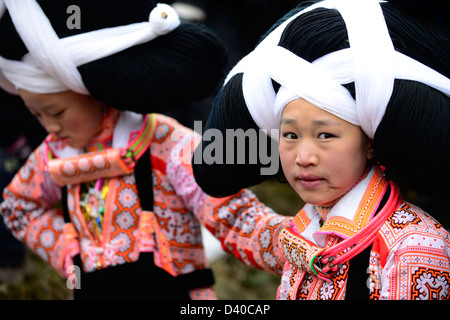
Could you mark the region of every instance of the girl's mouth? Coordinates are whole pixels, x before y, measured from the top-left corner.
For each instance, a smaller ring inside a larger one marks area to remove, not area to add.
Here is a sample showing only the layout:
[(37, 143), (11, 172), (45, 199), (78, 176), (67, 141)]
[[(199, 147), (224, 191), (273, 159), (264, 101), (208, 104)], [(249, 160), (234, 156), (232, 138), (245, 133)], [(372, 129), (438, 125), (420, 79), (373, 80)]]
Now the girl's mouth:
[(300, 175), (296, 178), (297, 180), (301, 186), (307, 189), (312, 189), (316, 188), (320, 186), (324, 183), (324, 179), (318, 176), (314, 175)]

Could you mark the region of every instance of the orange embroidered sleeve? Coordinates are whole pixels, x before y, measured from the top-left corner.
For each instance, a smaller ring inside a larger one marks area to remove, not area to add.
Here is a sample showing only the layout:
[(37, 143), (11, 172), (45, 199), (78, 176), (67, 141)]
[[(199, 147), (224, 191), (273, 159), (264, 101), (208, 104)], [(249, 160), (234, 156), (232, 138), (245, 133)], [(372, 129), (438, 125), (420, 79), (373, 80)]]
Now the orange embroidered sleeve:
[(1, 212), (4, 217), (6, 225), (17, 238), (25, 243), (39, 256), (53, 267), (63, 276), (65, 277), (64, 266), (66, 247), (63, 235), (64, 223), (61, 211), (58, 208), (61, 196), (61, 190), (52, 180), (49, 175), (45, 173), (44, 148), (42, 145), (32, 153), (26, 163), (19, 171), (8, 186), (4, 191), (4, 201), (1, 205)]
[(386, 222), (379, 232), (379, 241), (384, 243), (379, 247), (385, 249), (381, 251), (380, 264), (382, 268), (380, 277), (381, 285), (380, 299), (399, 300), (450, 300), (450, 234), (435, 220), (419, 208), (405, 202)]
[[(198, 135), (185, 128), (175, 128), (172, 141), (174, 144), (171, 155), (165, 159), (167, 175), (177, 194), (181, 196), (186, 206), (197, 218), (215, 237), (219, 239), (225, 251), (235, 256), (246, 264), (273, 273), (281, 274), (285, 260), (284, 256), (278, 246), (278, 236), (281, 230), (291, 222), (291, 217), (279, 215), (259, 201), (257, 197), (249, 190), (243, 190), (232, 196), (221, 198), (213, 198), (204, 193), (197, 184), (193, 175), (191, 163), (192, 154), (200, 140)], [(217, 183), (232, 183), (232, 181), (217, 181)]]

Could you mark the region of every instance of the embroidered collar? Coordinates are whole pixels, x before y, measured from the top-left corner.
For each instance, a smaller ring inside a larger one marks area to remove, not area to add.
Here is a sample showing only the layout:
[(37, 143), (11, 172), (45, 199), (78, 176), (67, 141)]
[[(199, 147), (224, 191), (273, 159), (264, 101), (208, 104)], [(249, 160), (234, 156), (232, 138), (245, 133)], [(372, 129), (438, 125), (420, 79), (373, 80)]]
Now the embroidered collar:
[[(100, 178), (109, 178), (129, 174), (134, 170), (134, 166), (136, 162), (149, 146), (152, 140), (156, 125), (156, 119), (152, 113), (145, 116), (131, 112), (122, 112), (119, 117), (113, 132), (112, 141), (112, 147), (110, 148), (87, 152), (61, 145), (61, 141), (51, 141), (47, 143), (49, 156), (47, 164), (47, 168), (53, 179), (57, 184), (61, 186), (96, 180)], [(54, 158), (55, 152), (58, 157)]]
[[(324, 225), (320, 227), (321, 216), (312, 205), (306, 205), (294, 218), (291, 225), (281, 230), (278, 241), (284, 255), (291, 264), (295, 265), (328, 281), (342, 266), (372, 243), (380, 227), (388, 217), (402, 202), (398, 186), (384, 177), (379, 167), (374, 167), (364, 179), (333, 206)], [(389, 187), (389, 198), (374, 218), (374, 216)]]
[[(123, 148), (127, 146), (132, 137), (138, 133), (144, 122), (144, 116), (130, 111), (118, 111), (116, 110), (111, 112), (109, 111), (102, 124), (102, 131), (93, 140), (89, 145), (90, 151), (94, 151), (95, 145), (106, 140), (111, 139), (111, 148)], [(47, 153), (49, 156), (49, 160), (56, 158), (68, 158), (78, 156), (83, 154), (86, 150), (72, 148), (63, 140), (56, 138), (51, 133), (44, 141), (47, 147)]]
[(378, 167), (372, 167), (366, 176), (353, 188), (338, 201), (331, 209), (327, 215), (326, 219), (322, 226), (320, 222), (322, 218), (315, 206), (310, 204), (306, 204), (301, 211), (297, 214), (292, 223), (295, 231), (300, 234), (307, 240), (312, 242), (321, 247), (325, 246), (325, 242), (328, 234), (334, 234), (344, 239), (348, 238), (352, 236), (366, 225), (371, 220), (377, 209), (380, 203), (388, 184), (387, 180), (383, 176), (381, 169)]

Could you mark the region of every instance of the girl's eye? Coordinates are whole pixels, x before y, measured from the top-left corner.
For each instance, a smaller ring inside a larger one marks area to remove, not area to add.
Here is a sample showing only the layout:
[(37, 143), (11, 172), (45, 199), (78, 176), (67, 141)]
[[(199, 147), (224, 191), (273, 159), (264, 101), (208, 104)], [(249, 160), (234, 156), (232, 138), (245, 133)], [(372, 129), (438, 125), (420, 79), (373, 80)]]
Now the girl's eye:
[(291, 132), (286, 132), (282, 134), (283, 137), (289, 139), (296, 139), (298, 138), (296, 134)]
[(333, 134), (327, 133), (320, 133), (318, 136), (319, 139), (329, 139), (335, 137)]
[(57, 117), (62, 115), (65, 111), (65, 109), (61, 109), (63, 110), (57, 112), (51, 115), (54, 117)]

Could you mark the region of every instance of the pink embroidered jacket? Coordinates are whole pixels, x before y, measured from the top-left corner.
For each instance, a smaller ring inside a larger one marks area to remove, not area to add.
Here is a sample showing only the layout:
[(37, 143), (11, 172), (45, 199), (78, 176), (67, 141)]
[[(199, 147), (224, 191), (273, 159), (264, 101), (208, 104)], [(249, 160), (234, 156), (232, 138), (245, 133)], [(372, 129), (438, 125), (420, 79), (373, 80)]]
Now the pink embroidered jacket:
[[(380, 203), (388, 184), (380, 169), (376, 167), (372, 169), (362, 181), (335, 204), (321, 225), (321, 217), (313, 205), (306, 205), (293, 219), (274, 214), (253, 215), (243, 210), (231, 215), (229, 211), (214, 210), (212, 215), (200, 216), (202, 223), (221, 240), (227, 250), (249, 265), (279, 273), (283, 264), (281, 283), (277, 292), (277, 299), (337, 300), (345, 298), (346, 288), (351, 261), (343, 265), (330, 281), (318, 277), (308, 268), (311, 262), (303, 259), (309, 255), (299, 243), (308, 243), (322, 248), (331, 246), (355, 234), (370, 222)], [(365, 281), (370, 299), (409, 300), (421, 299), (430, 300), (450, 299), (450, 234), (440, 223), (419, 208), (405, 201), (400, 201), (401, 205), (384, 221), (375, 236), (367, 265), (367, 277)], [(244, 204), (240, 198), (237, 203)], [(254, 211), (261, 209), (255, 206)]]
[[(402, 201), (395, 211), (389, 215), (375, 235), (368, 263), (366, 284), (370, 292), (370, 299), (409, 300), (421, 299), (430, 300), (450, 299), (450, 234), (441, 224), (419, 208), (409, 203)], [(308, 204), (295, 216), (290, 226), (283, 230), (279, 238), (280, 245), (288, 262), (285, 264), (281, 284), (278, 291), (278, 299), (336, 300), (345, 298), (349, 270), (352, 266), (352, 261), (346, 262), (328, 282), (311, 271), (309, 258), (314, 250), (334, 245), (354, 235), (371, 221), (388, 184), (380, 169), (376, 167), (353, 189), (336, 203), (327, 214), (323, 226), (319, 224), (321, 217), (316, 208)]]
[[(277, 299), (305, 299), (318, 300), (345, 299), (348, 272), (351, 262), (345, 264), (335, 275), (331, 281), (326, 281), (311, 273), (300, 258), (301, 251), (296, 241), (300, 238), (312, 242), (317, 242), (322, 247), (327, 247), (355, 234), (370, 222), (380, 203), (388, 184), (380, 168), (374, 167), (361, 182), (336, 203), (325, 219), (323, 226), (319, 223), (321, 216), (311, 205), (307, 205), (293, 218), (271, 213), (246, 190), (238, 197), (234, 196), (222, 203), (227, 205), (219, 208), (215, 203), (218, 199), (209, 198), (197, 187), (188, 187), (195, 183), (190, 180), (180, 180), (179, 190), (189, 190), (191, 199), (206, 199), (206, 206), (212, 209), (197, 217), (221, 242), (225, 250), (234, 255), (248, 265), (282, 275), (281, 283), (277, 292)], [(388, 217), (376, 234), (367, 263), (367, 278), (365, 282), (371, 299), (409, 300), (416, 299), (450, 299), (450, 234), (440, 223), (419, 208), (407, 202), (400, 200), (401, 205)], [(180, 176), (191, 176), (190, 166), (176, 166), (175, 175)], [(183, 152), (190, 157), (191, 151)]]
[[(156, 114), (148, 115), (143, 122), (143, 116), (121, 111), (115, 126), (106, 129), (114, 132), (113, 136), (127, 137), (122, 147), (135, 140), (146, 124), (152, 120), (150, 150), (153, 181), (154, 205), (153, 213), (141, 210), (133, 169), (121, 158), (121, 148), (115, 148), (115, 139), (102, 140), (103, 148), (97, 149), (98, 141), (89, 146), (90, 152), (85, 154), (54, 142), (50, 138), (35, 150), (4, 192), (4, 201), (1, 205), (1, 211), (9, 228), (17, 238), (26, 243), (32, 250), (64, 276), (75, 255), (80, 254), (84, 268), (87, 272), (137, 260), (140, 252), (154, 252), (155, 264), (176, 276), (207, 267), (207, 262), (203, 247), (199, 219), (210, 223), (211, 230), (216, 231), (226, 250), (239, 256), (245, 262), (273, 272), (280, 271), (284, 260), (272, 244), (277, 237), (285, 219), (263, 205), (250, 191), (244, 190), (234, 196), (218, 199), (204, 194), (195, 181), (190, 164), (192, 152), (201, 137), (170, 118)], [(96, 242), (89, 231), (80, 207), (81, 182), (99, 178), (107, 175), (109, 191), (106, 197), (101, 246)], [(72, 223), (64, 223), (60, 205), (61, 195), (61, 186), (66, 184), (68, 192), (68, 209)], [(215, 299), (215, 292), (210, 288), (191, 290), (190, 294), (192, 299)], [(49, 152), (58, 158), (49, 161)], [(258, 234), (264, 230), (265, 239)]]
[[(176, 276), (206, 266), (201, 237), (199, 221), (209, 229), (221, 242), (224, 249), (248, 265), (283, 276), (277, 295), (277, 299), (344, 299), (345, 295), (347, 270), (352, 264), (345, 264), (330, 283), (307, 271), (299, 258), (301, 252), (295, 243), (300, 237), (326, 246), (353, 234), (368, 222), (373, 211), (363, 208), (373, 208), (380, 197), (373, 197), (376, 181), (385, 179), (376, 170), (339, 201), (336, 208), (347, 208), (329, 213), (323, 226), (319, 225), (318, 213), (307, 204), (294, 219), (277, 214), (265, 206), (247, 189), (227, 198), (213, 198), (204, 193), (195, 182), (190, 164), (191, 155), (200, 138), (190, 130), (183, 127), (173, 120), (161, 115), (154, 115), (155, 125), (150, 147), (154, 188), (154, 212), (144, 212), (140, 210), (133, 172), (111, 179), (105, 214), (104, 248), (97, 250), (85, 229), (79, 210), (79, 186), (75, 184), (69, 187), (69, 209), (74, 226), (64, 225), (61, 210), (56, 207), (60, 197), (60, 188), (48, 172), (47, 150), (43, 144), (36, 150), (5, 191), (5, 200), (1, 207), (6, 223), (16, 236), (28, 244), (34, 251), (63, 275), (73, 256), (81, 252), (86, 270), (137, 260), (139, 252), (156, 251), (151, 235), (156, 232), (159, 246), (154, 262)], [(377, 234), (371, 251), (367, 283), (374, 299), (450, 299), (450, 235), (437, 221), (415, 206), (404, 202), (385, 222)], [(191, 297), (199, 299), (214, 298), (214, 293), (207, 288), (191, 291)], [(115, 154), (103, 158), (116, 171), (123, 165)], [(76, 170), (66, 165), (66, 173), (88, 172), (85, 160), (83, 165)], [(105, 163), (98, 157), (96, 166), (104, 168)], [(95, 167), (93, 157), (90, 164)]]

